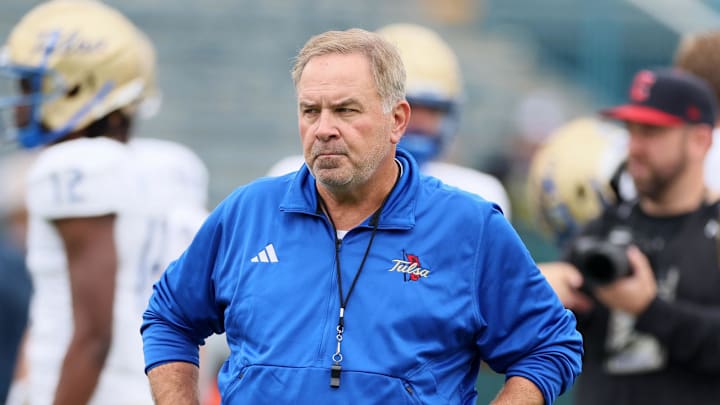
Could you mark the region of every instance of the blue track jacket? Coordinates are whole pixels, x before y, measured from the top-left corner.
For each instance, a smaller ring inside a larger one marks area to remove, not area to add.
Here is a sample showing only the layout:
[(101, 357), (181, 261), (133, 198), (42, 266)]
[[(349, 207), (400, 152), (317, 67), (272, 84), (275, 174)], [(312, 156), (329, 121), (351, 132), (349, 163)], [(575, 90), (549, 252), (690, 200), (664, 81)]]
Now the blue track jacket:
[[(521, 241), (496, 205), (420, 174), (415, 161), (399, 148), (397, 156), (404, 170), (385, 206), (365, 265), (345, 310), (342, 371), (339, 388), (330, 388), (332, 357), (336, 351), (339, 298), (336, 271), (336, 239), (332, 225), (319, 208), (314, 179), (305, 166), (298, 172), (275, 178), (262, 178), (235, 191), (213, 211), (186, 251), (158, 280), (144, 316), (143, 333), (146, 371), (164, 363), (178, 361), (198, 364), (198, 347), (209, 334), (225, 332), (232, 353), (219, 372), (219, 387), (225, 404), (475, 404), (475, 385), (481, 360), (501, 374), (526, 377), (540, 388), (548, 405), (571, 385), (581, 369), (582, 341), (572, 314), (564, 309)], [(343, 293), (345, 297), (366, 250), (373, 228), (369, 218), (338, 243)]]

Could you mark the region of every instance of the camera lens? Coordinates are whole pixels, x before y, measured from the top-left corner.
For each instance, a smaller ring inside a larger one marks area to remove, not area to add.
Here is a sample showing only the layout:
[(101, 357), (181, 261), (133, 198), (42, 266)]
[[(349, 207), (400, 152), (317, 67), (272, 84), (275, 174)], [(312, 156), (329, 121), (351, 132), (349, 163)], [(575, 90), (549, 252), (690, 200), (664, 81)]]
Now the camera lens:
[(590, 278), (595, 284), (606, 284), (614, 281), (617, 277), (617, 273), (616, 264), (613, 258), (603, 253), (597, 252), (599, 253), (590, 253), (586, 256), (582, 267), (586, 277)]
[(610, 283), (620, 278), (630, 274), (631, 270), (626, 251), (632, 240), (632, 235), (625, 230), (619, 228), (610, 232), (605, 239), (592, 236), (581, 236), (574, 242), (569, 261), (578, 268), (589, 284), (602, 285)]

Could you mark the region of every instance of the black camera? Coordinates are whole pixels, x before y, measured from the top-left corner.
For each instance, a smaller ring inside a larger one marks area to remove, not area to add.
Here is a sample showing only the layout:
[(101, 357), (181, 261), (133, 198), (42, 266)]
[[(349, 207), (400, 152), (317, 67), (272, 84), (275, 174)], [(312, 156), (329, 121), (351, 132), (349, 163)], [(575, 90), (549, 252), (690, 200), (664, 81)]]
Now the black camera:
[(569, 261), (578, 268), (585, 278), (587, 283), (593, 285), (603, 285), (608, 284), (620, 278), (631, 274), (632, 270), (626, 252), (628, 248), (633, 241), (632, 234), (629, 229), (617, 228), (610, 231), (605, 239), (594, 236), (581, 236), (573, 243)]

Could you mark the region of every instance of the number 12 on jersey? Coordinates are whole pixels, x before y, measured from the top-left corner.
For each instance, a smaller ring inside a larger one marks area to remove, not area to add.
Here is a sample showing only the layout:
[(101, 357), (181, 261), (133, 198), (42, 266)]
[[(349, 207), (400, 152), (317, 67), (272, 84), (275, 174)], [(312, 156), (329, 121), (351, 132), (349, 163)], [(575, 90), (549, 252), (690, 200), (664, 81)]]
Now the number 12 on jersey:
[(81, 170), (77, 169), (69, 169), (64, 171), (52, 173), (50, 178), (53, 184), (54, 196), (56, 203), (61, 204), (75, 203), (82, 202), (83, 199), (79, 189), (79, 186), (82, 182), (84, 176)]

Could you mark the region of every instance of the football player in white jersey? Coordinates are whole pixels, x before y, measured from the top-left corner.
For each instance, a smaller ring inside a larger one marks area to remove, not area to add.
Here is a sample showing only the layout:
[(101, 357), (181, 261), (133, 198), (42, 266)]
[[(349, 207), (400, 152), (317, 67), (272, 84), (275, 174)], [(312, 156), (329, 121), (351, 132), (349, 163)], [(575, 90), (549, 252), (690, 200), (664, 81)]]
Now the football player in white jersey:
[[(473, 169), (439, 161), (445, 150), (456, 134), (459, 126), (461, 104), (462, 100), (462, 81), (458, 61), (454, 52), (444, 40), (435, 32), (425, 27), (413, 24), (399, 23), (385, 26), (376, 31), (397, 46), (404, 63), (407, 75), (406, 90), (406, 97), (412, 109), (409, 125), (399, 145), (409, 151), (420, 165), (424, 174), (436, 177), (445, 183), (476, 194), (499, 205), (509, 220), (511, 213), (510, 201), (504, 186), (497, 178)], [(299, 155), (283, 158), (271, 167), (267, 175), (277, 176), (298, 170), (304, 163), (304, 157)]]
[(160, 141), (130, 140), (132, 123), (151, 99), (155, 67), (154, 52), (147, 38), (125, 16), (104, 4), (89, 0), (55, 0), (34, 7), (17, 23), (6, 42), (0, 67), (20, 88), (20, 94), (0, 99), (0, 107), (10, 108), (18, 128), (13, 132), (22, 147), (43, 147), (27, 179), (27, 202), (30, 215), (27, 262), (35, 283), (28, 350), (30, 377), (30, 404), (152, 404), (152, 400), (143, 371), (142, 341), (138, 332), (150, 285), (170, 259), (178, 255), (203, 217), (208, 172), (186, 149)]

